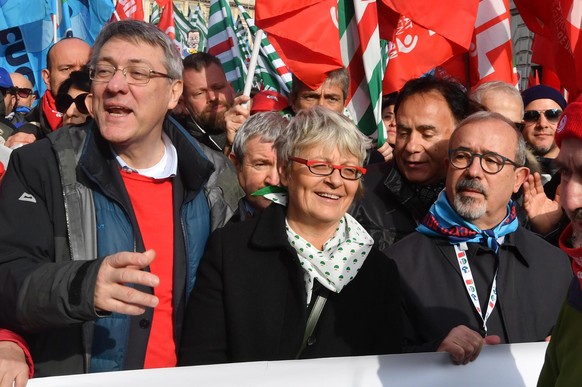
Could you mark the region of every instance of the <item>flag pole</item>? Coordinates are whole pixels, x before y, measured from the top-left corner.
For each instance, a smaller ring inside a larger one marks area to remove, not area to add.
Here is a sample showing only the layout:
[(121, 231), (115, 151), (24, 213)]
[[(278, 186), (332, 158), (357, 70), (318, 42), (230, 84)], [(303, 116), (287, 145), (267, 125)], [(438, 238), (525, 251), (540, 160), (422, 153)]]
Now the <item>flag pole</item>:
[(247, 77), (244, 88), (243, 95), (250, 96), (250, 93), (254, 76), (256, 65), (257, 64), (259, 51), (263, 34), (263, 31), (259, 29), (256, 34), (253, 46), (253, 49), (248, 69)]

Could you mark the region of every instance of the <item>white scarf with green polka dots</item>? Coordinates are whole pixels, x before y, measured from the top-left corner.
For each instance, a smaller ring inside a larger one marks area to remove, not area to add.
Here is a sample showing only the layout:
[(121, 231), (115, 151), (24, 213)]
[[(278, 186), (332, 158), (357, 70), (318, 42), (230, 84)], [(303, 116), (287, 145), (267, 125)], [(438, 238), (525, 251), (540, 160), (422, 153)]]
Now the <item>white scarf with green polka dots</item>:
[(338, 293), (356, 276), (373, 245), (373, 239), (353, 217), (346, 213), (340, 221), (335, 233), (323, 246), (322, 252), (293, 231), (286, 220), (286, 229), (289, 243), (296, 250), (301, 265), (303, 269), (307, 296), (307, 303), (310, 304), (314, 279), (318, 280), (321, 284), (331, 291)]

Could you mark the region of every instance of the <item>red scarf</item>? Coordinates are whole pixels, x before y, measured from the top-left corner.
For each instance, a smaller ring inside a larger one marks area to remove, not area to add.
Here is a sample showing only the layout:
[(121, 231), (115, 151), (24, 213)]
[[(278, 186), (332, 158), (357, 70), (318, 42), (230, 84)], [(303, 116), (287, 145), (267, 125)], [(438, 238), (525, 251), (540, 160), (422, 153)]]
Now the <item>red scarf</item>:
[(55, 99), (50, 90), (46, 90), (42, 98), (42, 111), (52, 131), (56, 130), (58, 128), (62, 125), (62, 120), (63, 114), (57, 111), (56, 106)]
[(582, 248), (575, 248), (571, 247), (571, 241), (573, 230), (571, 222), (562, 233), (559, 240), (559, 246), (566, 254), (572, 258), (572, 266), (574, 273), (577, 278), (579, 282), (580, 289), (582, 290)]

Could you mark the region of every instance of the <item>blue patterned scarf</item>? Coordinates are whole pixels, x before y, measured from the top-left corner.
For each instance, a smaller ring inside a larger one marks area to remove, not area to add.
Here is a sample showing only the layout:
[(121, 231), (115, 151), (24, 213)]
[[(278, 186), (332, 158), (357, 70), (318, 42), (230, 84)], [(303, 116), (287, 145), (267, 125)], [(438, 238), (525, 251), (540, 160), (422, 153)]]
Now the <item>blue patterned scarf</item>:
[(447, 199), (443, 190), (421, 223), (416, 230), (421, 233), (430, 236), (443, 236), (447, 238), (451, 244), (456, 244), (464, 242), (475, 242), (485, 244), (497, 254), (499, 247), (499, 238), (500, 238), (515, 231), (519, 225), (516, 210), (514, 203), (510, 200), (507, 209), (508, 215), (494, 228), (487, 230), (482, 230), (465, 220), (452, 208)]

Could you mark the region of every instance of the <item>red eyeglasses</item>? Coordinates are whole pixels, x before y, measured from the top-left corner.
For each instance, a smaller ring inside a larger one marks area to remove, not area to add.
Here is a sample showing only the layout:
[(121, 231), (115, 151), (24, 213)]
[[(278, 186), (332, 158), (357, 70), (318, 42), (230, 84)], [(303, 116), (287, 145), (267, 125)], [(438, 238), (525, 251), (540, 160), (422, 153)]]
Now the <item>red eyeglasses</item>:
[(334, 165), (328, 162), (316, 160), (308, 160), (301, 158), (294, 157), (290, 157), (289, 160), (302, 164), (306, 165), (311, 173), (315, 175), (322, 176), (328, 176), (332, 174), (335, 169), (339, 170), (341, 177), (347, 180), (357, 180), (361, 178), (367, 171), (364, 167), (350, 166), (342, 166)]

